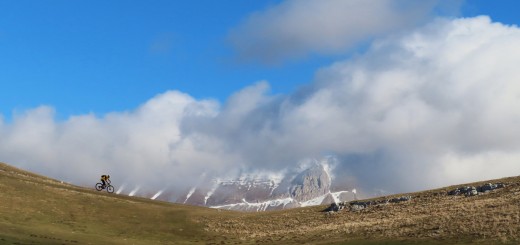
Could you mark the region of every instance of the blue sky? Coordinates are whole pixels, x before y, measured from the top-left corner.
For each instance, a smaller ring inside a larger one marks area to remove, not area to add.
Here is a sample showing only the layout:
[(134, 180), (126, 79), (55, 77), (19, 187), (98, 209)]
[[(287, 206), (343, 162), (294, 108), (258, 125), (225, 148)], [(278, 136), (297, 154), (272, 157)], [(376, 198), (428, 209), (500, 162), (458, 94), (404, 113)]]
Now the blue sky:
[(170, 90), (180, 90), (198, 98), (214, 98), (223, 100), (232, 93), (249, 84), (264, 79), (271, 80), (276, 92), (286, 92), (294, 88), (295, 84), (309, 81), (312, 77), (314, 62), (283, 67), (271, 67), (240, 64), (234, 60), (226, 40), (228, 32), (251, 12), (263, 8), (276, 1), (235, 1), (231, 4), (222, 5), (216, 1), (156, 1), (152, 3), (140, 1), (94, 1), (82, 2), (60, 1), (3, 1), (0, 5), (0, 81), (1, 113), (8, 118), (13, 110), (23, 110), (43, 104), (54, 106), (62, 118), (70, 114), (95, 113), (102, 114), (107, 112), (132, 109), (157, 94)]
[[(271, 84), (272, 93), (289, 93), (299, 86), (311, 82), (316, 70), (338, 59), (360, 51), (353, 50), (337, 55), (311, 55), (304, 58), (271, 64), (264, 64), (260, 62), (243, 62), (237, 59), (234, 51), (228, 40), (230, 31), (240, 25), (252, 13), (280, 3), (280, 1), (231, 1), (224, 3), (211, 0), (187, 1), (4, 1), (0, 2), (0, 112), (8, 121), (12, 114), (41, 105), (49, 105), (55, 108), (59, 118), (65, 119), (70, 115), (92, 113), (99, 115), (109, 112), (131, 110), (155, 95), (170, 90), (179, 90), (199, 99), (213, 98), (223, 102), (228, 96), (246, 86), (265, 79)], [(468, 0), (461, 9), (461, 15), (468, 16), (487, 14), (494, 20), (509, 24), (518, 24), (520, 20), (515, 12), (517, 1), (503, 1)]]

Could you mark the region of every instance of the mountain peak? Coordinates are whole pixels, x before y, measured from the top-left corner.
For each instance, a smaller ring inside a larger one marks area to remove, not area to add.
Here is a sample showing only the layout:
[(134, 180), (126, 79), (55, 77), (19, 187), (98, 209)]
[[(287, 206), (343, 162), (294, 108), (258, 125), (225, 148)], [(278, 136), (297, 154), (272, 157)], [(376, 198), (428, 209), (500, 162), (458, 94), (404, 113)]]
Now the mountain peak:
[(299, 201), (304, 201), (312, 199), (326, 194), (330, 192), (331, 180), (330, 176), (322, 164), (317, 163), (312, 166), (306, 170), (302, 172), (295, 177), (291, 183), (290, 193), (293, 198)]
[(214, 181), (212, 181), (210, 186), (200, 186), (191, 188), (178, 202), (212, 207), (217, 208), (230, 209), (248, 211), (258, 211), (324, 204), (329, 204), (333, 202), (350, 200), (352, 195), (348, 194), (348, 191), (342, 191), (335, 193), (331, 193), (332, 180), (329, 168), (331, 159), (325, 159), (324, 161), (310, 160), (304, 163), (305, 168), (301, 169), (296, 172), (286, 171), (279, 173), (259, 173), (253, 174), (243, 173), (237, 178)]

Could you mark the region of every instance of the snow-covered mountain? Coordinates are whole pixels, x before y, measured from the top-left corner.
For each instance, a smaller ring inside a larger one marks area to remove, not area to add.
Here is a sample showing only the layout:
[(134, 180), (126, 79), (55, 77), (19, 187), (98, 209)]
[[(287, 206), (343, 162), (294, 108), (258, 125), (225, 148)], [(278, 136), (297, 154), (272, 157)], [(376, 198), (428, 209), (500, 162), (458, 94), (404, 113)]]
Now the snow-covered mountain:
[(353, 200), (356, 194), (348, 191), (331, 192), (332, 178), (328, 170), (327, 160), (320, 162), (314, 161), (306, 168), (301, 171), (282, 174), (246, 174), (234, 179), (214, 179), (205, 184), (200, 184), (186, 191), (186, 194), (177, 199), (176, 202), (194, 205), (206, 206), (215, 208), (248, 211), (264, 211), (324, 204), (329, 204), (335, 202)]

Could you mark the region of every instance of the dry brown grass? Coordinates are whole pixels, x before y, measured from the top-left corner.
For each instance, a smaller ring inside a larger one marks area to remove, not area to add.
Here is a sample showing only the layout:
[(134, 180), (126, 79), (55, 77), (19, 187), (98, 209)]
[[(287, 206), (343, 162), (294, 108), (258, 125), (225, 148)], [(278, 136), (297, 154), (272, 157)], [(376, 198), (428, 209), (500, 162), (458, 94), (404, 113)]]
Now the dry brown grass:
[[(505, 178), (488, 182), (501, 182), (508, 185), (504, 188), (495, 190), (485, 194), (471, 197), (457, 196), (448, 196), (446, 192), (459, 186), (406, 194), (414, 197), (411, 201), (370, 207), (356, 212), (341, 211), (331, 215), (322, 212), (327, 206), (322, 206), (256, 213), (246, 213), (218, 210), (174, 204), (140, 198), (115, 195), (66, 184), (14, 168), (0, 162), (0, 244), (215, 244), (498, 244), (502, 243), (520, 244), (520, 177)], [(478, 182), (470, 185), (481, 185), (487, 182)]]
[[(320, 211), (325, 209), (325, 206), (255, 214), (244, 214), (229, 218), (214, 217), (204, 219), (208, 230), (241, 237), (245, 239), (255, 239), (260, 243), (313, 243), (328, 242), (353, 239), (388, 241), (415, 242), (462, 243), (475, 244), (506, 243), (517, 244), (520, 240), (520, 176), (492, 181), (506, 183), (506, 187), (473, 197), (455, 196), (448, 196), (446, 192), (459, 186), (454, 186), (435, 190), (406, 194), (414, 197), (411, 201), (370, 207), (364, 210), (356, 212), (343, 211), (330, 215)], [(471, 185), (481, 185), (487, 182), (478, 182)]]

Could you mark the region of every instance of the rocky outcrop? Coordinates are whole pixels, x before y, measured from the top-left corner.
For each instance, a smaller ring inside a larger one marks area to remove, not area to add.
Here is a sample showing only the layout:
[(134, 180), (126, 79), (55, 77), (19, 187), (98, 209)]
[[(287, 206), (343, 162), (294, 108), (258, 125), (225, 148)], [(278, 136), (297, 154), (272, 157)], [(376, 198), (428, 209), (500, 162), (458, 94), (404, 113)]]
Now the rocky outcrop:
[[(363, 210), (372, 206), (376, 206), (385, 205), (392, 203), (396, 203), (405, 202), (412, 200), (412, 196), (402, 196), (389, 199), (384, 199), (365, 201), (356, 201), (346, 202), (332, 203), (328, 208), (323, 211), (328, 212), (338, 212), (342, 210), (346, 210), (354, 212)], [(466, 186), (460, 187), (450, 191), (448, 191), (447, 195), (463, 195), (468, 197), (471, 196), (481, 195), (494, 190), (506, 187), (506, 185), (502, 183), (487, 183), (480, 186)]]
[(465, 186), (452, 190), (448, 192), (448, 195), (465, 195), (466, 197), (479, 195), (493, 190), (505, 187), (505, 184), (501, 183), (491, 184), (493, 183), (487, 183), (483, 185), (475, 187), (476, 186)]
[(412, 196), (403, 196), (399, 197), (396, 197), (396, 198), (376, 200), (366, 201), (357, 201), (345, 202), (333, 203), (326, 209), (323, 211), (330, 212), (337, 212), (342, 210), (346, 210), (351, 211), (353, 212), (362, 210), (372, 206), (386, 205), (390, 203), (395, 203), (406, 202), (412, 200)]

